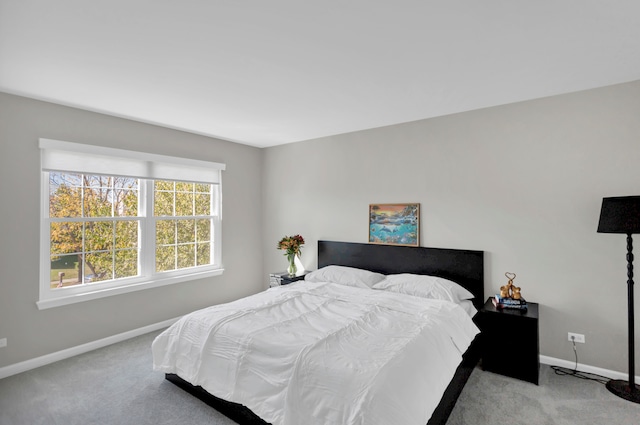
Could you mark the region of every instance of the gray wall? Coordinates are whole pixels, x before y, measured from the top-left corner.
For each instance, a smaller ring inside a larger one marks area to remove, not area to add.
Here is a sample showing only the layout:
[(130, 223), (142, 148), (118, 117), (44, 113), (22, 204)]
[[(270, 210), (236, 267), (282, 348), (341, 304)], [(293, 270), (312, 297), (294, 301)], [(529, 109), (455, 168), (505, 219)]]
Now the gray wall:
[[(541, 354), (573, 361), (572, 345), (565, 340), (568, 331), (586, 334), (587, 344), (579, 346), (580, 363), (626, 372), (626, 269), (624, 236), (596, 234), (601, 197), (640, 193), (640, 81), (627, 84), (270, 148), (260, 149), (0, 93), (0, 241), (0, 337), (8, 337), (9, 346), (0, 350), (1, 367), (175, 317), (194, 309), (248, 295), (266, 287), (266, 273), (285, 269), (286, 260), (274, 246), (283, 235), (301, 233), (307, 240), (302, 259), (307, 268), (315, 268), (316, 240), (321, 239), (367, 242), (368, 203), (417, 202), (421, 204), (421, 246), (479, 249), (486, 252), (486, 294), (494, 293), (505, 282), (504, 271), (515, 272), (525, 298), (541, 303)], [(39, 157), (37, 142), (40, 137), (222, 162), (228, 164), (223, 176), (223, 260), (226, 270), (222, 276), (40, 311), (35, 306), (38, 295)]]
[(640, 194), (640, 81), (610, 87), (342, 135), (265, 149), (263, 189), (264, 264), (266, 272), (286, 269), (286, 260), (274, 245), (284, 235), (300, 233), (307, 239), (302, 258), (305, 267), (314, 269), (317, 239), (367, 242), (369, 203), (421, 203), (421, 246), (485, 250), (486, 254), (486, 295), (493, 294), (506, 282), (505, 271), (517, 273), (515, 284), (522, 287), (524, 298), (541, 304), (540, 335), (542, 355), (573, 361), (573, 349), (567, 338), (568, 331), (586, 334), (586, 344), (578, 346), (581, 363), (623, 372), (627, 372), (626, 243), (624, 235), (596, 234), (602, 197)]
[[(263, 286), (261, 239), (261, 150), (242, 145), (11, 95), (0, 93), (0, 226), (0, 338), (8, 337), (8, 346), (0, 349), (0, 367), (8, 365), (173, 318), (198, 308), (242, 297), (261, 290)], [(223, 253), (224, 275), (40, 311), (35, 304), (38, 298), (40, 178), (38, 141), (40, 137), (227, 163), (227, 170), (223, 172)]]

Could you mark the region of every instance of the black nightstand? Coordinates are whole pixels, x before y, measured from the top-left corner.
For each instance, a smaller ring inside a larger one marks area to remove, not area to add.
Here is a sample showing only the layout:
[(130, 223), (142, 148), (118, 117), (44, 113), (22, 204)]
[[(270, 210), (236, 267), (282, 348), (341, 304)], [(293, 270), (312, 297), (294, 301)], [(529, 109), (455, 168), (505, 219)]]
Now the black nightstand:
[(306, 271), (301, 274), (295, 276), (291, 276), (286, 272), (270, 273), (270, 287), (285, 285), (301, 280), (304, 280), (305, 276), (310, 272)]
[(539, 327), (538, 304), (528, 302), (528, 310), (506, 309), (496, 309), (490, 297), (480, 311), (479, 320), (479, 326), (483, 334), (482, 353), (482, 361), (483, 369), (533, 383), (537, 385), (539, 381)]

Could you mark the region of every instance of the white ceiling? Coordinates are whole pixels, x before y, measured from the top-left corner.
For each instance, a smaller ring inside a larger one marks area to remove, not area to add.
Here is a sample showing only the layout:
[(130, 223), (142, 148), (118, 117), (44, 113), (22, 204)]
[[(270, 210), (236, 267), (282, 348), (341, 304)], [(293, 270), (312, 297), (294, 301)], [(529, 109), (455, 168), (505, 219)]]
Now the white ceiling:
[(264, 147), (388, 125), (640, 79), (640, 3), (636, 0), (413, 0), (247, 0), (0, 0), (0, 91), (22, 95), (260, 147)]

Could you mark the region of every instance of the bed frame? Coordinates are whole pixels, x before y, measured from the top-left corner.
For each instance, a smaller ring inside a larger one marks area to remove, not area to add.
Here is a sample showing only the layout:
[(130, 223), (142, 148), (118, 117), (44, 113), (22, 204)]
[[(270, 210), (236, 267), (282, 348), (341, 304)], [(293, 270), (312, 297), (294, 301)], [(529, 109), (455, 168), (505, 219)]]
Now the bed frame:
[[(433, 275), (454, 281), (467, 289), (474, 294), (474, 305), (479, 309), (484, 303), (484, 266), (483, 251), (383, 245), (328, 241), (318, 241), (318, 268), (330, 265), (339, 265), (359, 268), (385, 274), (407, 273)], [(478, 335), (464, 355), (463, 359), (427, 425), (445, 425), (450, 414), (465, 384), (480, 358), (481, 335)], [(166, 374), (166, 379), (210, 405), (221, 413), (242, 425), (269, 425), (243, 405), (226, 401), (210, 394), (200, 387), (192, 385), (175, 374)]]

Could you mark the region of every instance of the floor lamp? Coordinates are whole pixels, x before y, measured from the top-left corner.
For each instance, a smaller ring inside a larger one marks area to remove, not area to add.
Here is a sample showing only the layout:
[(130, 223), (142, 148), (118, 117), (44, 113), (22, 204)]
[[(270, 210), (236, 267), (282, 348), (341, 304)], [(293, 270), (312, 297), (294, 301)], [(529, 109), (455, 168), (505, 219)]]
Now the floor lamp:
[(634, 330), (633, 255), (632, 234), (640, 234), (640, 196), (629, 196), (625, 197), (615, 197), (603, 198), (600, 218), (597, 233), (619, 233), (627, 235), (627, 272), (628, 310), (629, 370), (629, 381), (619, 380), (611, 380), (607, 382), (606, 386), (609, 391), (622, 398), (640, 404), (640, 386), (635, 384), (634, 349)]

